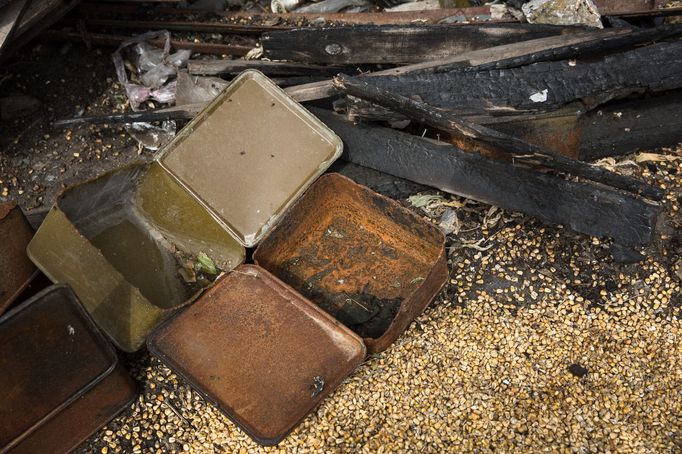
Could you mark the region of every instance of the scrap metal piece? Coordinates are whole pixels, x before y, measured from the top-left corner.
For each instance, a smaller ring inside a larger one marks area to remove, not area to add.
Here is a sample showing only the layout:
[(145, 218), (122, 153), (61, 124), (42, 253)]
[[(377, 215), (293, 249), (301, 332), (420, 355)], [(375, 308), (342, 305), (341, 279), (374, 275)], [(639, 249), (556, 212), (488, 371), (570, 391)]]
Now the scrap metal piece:
[(257, 71), (245, 71), (173, 139), (150, 165), (135, 165), (114, 171), (84, 184), (66, 190), (46, 218), (28, 248), (29, 256), (53, 281), (69, 283), (102, 328), (123, 351), (135, 351), (142, 346), (148, 333), (175, 310), (195, 299), (216, 276), (194, 276), (183, 268), (205, 253), (221, 271), (229, 271), (245, 260), (245, 248), (255, 245), (293, 202), (341, 153), (342, 142), (331, 130), (290, 98), (271, 81)]
[(0, 451), (16, 453), (47, 452), (67, 452), (73, 449), (127, 406), (137, 395), (136, 386), (119, 362), (115, 351), (96, 327), (71, 290), (65, 286), (52, 286), (0, 318), (0, 389), (5, 390), (0, 405)]
[(281, 216), (296, 198), (339, 157), (342, 151), (342, 142), (327, 127), (294, 101), (270, 80), (257, 71), (249, 70), (244, 72), (213, 102), (196, 118), (176, 136), (175, 140), (162, 152), (159, 160), (163, 167), (193, 193), (198, 200), (213, 208), (216, 216), (245, 247), (253, 247)]
[(209, 401), (213, 403), (251, 437), (264, 446), (277, 444), (364, 360), (366, 349), (360, 338), (264, 269), (253, 265), (242, 265), (223, 278), (195, 304), (158, 328), (148, 340), (148, 348), (175, 372), (186, 380)]
[(195, 257), (200, 253), (208, 251), (221, 270), (228, 271), (243, 261), (245, 254), (243, 247), (223, 229), (205, 208), (156, 163), (149, 165), (135, 165), (113, 171), (93, 180), (68, 189), (59, 198), (27, 248), (30, 259), (54, 282), (69, 283), (98, 324), (120, 349), (132, 353), (142, 346), (148, 333), (177, 308), (187, 304), (201, 292), (202, 285), (186, 285), (178, 271), (184, 256)]

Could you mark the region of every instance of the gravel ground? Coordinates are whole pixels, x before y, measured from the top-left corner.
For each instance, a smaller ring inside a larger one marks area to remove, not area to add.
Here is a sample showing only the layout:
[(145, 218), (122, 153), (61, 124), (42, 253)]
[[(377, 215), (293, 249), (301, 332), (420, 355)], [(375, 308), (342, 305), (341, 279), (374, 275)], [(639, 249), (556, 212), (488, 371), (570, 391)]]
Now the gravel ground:
[[(639, 264), (623, 265), (612, 262), (608, 243), (556, 227), (547, 227), (526, 216), (508, 213), (456, 197), (445, 197), (445, 202), (457, 208), (460, 232), (449, 236), (451, 280), (440, 296), (395, 344), (385, 352), (372, 356), (277, 448), (259, 448), (230, 421), (146, 352), (128, 360), (144, 391), (136, 403), (83, 447), (83, 452), (219, 452), (292, 451), (371, 452), (468, 450), (472, 451), (678, 452), (682, 451), (682, 411), (681, 238), (679, 207), (682, 197), (682, 185), (677, 162), (651, 163), (621, 166), (668, 189), (661, 241), (647, 252), (651, 256)], [(431, 205), (429, 212), (437, 220), (443, 201)], [(663, 153), (682, 157), (682, 149)]]

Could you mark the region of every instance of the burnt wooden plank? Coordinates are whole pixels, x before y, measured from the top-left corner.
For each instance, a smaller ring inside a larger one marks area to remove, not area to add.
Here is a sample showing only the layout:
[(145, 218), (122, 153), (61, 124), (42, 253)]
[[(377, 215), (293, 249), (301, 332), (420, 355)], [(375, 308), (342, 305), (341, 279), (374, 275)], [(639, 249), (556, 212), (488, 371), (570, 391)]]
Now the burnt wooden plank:
[(411, 74), (400, 76), (379, 76), (372, 78), (372, 83), (383, 89), (406, 96), (416, 97), (433, 106), (449, 109), (477, 109), (483, 112), (505, 112), (544, 111), (556, 109), (575, 101), (582, 101), (587, 107), (594, 107), (613, 99), (636, 93), (669, 91), (682, 87), (682, 42), (665, 42), (607, 56), (595, 62), (549, 61), (516, 68), (481, 71), (453, 71), (441, 74)]
[(561, 155), (508, 134), (463, 119), (457, 115), (382, 89), (361, 79), (339, 76), (334, 79), (335, 86), (343, 92), (402, 113), (412, 119), (446, 132), (455, 134), (466, 140), (471, 139), (493, 147), (496, 150), (511, 156), (514, 163), (529, 165), (538, 165), (638, 194), (657, 200), (663, 199), (663, 192), (660, 188), (651, 186), (631, 177), (619, 174)]
[(581, 119), (582, 139), (579, 151), (579, 158), (583, 160), (594, 160), (606, 156), (619, 155), (669, 146), (674, 146), (682, 142), (682, 91), (675, 92), (634, 101), (620, 101), (612, 103), (605, 109), (600, 109), (593, 112)]
[(671, 2), (668, 0), (594, 0), (596, 6), (600, 14), (607, 16), (627, 16), (670, 15), (678, 14), (682, 13), (682, 8), (678, 7), (672, 7), (668, 6)]
[[(682, 142), (682, 90), (647, 97), (612, 101), (585, 113), (580, 107), (565, 108), (547, 113), (506, 116), (496, 116), (475, 114), (466, 116), (468, 120), (517, 137), (527, 142), (575, 159), (590, 161), (604, 157), (621, 155), (663, 147), (673, 147)], [(354, 120), (358, 118), (382, 121), (404, 121), (405, 116), (373, 104), (362, 102), (354, 98), (349, 119)]]
[[(602, 39), (582, 42), (554, 48), (541, 49), (540, 51), (520, 56), (503, 59), (472, 67), (465, 67), (460, 69), (472, 71), (479, 71), (495, 69), (507, 69), (545, 61), (564, 60), (575, 58), (583, 58), (593, 55), (610, 53), (616, 51), (624, 51), (635, 46), (675, 37), (682, 34), (682, 25), (666, 25), (644, 29), (631, 29), (630, 33), (620, 35), (606, 36)], [(457, 67), (440, 66), (433, 72), (446, 72)]]
[(440, 144), (387, 128), (353, 124), (337, 114), (312, 107), (312, 112), (340, 136), (345, 144), (342, 159), (418, 183), (514, 211), (522, 212), (548, 223), (565, 225), (578, 232), (599, 237), (609, 237), (626, 247), (639, 247), (651, 243), (660, 206), (639, 197), (593, 183), (567, 180), (472, 153), (465, 152), (452, 145)]
[(493, 129), (511, 134), (529, 142), (584, 161), (589, 161), (609, 156), (621, 155), (664, 147), (673, 147), (682, 142), (682, 90), (645, 98), (614, 101), (581, 115), (571, 112), (548, 118), (538, 118), (530, 120), (508, 120), (488, 125)]
[[(48, 41), (67, 42), (84, 42), (89, 44), (118, 47), (122, 42), (129, 40), (130, 36), (93, 33), (82, 34), (78, 32), (74, 32), (58, 30), (48, 30), (41, 35), (41, 39)], [(225, 55), (242, 56), (246, 55), (254, 46), (239, 44), (228, 44), (208, 42), (200, 42), (177, 40), (171, 39), (171, 46), (176, 49), (188, 49), (199, 53)], [(159, 39), (152, 39), (147, 42), (160, 47), (163, 47), (163, 40)]]
[(235, 76), (247, 69), (255, 69), (268, 76), (325, 76), (332, 77), (340, 72), (353, 71), (352, 67), (347, 67), (325, 66), (301, 63), (278, 62), (259, 60), (246, 60), (239, 59), (235, 60), (189, 60), (187, 68), (190, 74), (197, 75)]
[(467, 52), (496, 46), (546, 37), (573, 33), (583, 30), (580, 28), (543, 25), (511, 24), (487, 24), (485, 25), (433, 25), (373, 26), (306, 28), (284, 31), (278, 31), (264, 34), (262, 39), (265, 56), (272, 59), (316, 63), (343, 64), (376, 63), (410, 63), (441, 59)]
[[(578, 32), (572, 35), (562, 35), (536, 39), (498, 46), (469, 52), (439, 60), (435, 60), (398, 67), (365, 74), (366, 77), (389, 76), (397, 76), (409, 74), (430, 73), (441, 67), (448, 67), (453, 65), (464, 66), (476, 66), (497, 61), (526, 55), (544, 50), (556, 48), (629, 34), (633, 30), (623, 29), (608, 29), (606, 30), (591, 30)], [(299, 102), (310, 101), (327, 98), (336, 94), (331, 80), (287, 88), (287, 93)]]

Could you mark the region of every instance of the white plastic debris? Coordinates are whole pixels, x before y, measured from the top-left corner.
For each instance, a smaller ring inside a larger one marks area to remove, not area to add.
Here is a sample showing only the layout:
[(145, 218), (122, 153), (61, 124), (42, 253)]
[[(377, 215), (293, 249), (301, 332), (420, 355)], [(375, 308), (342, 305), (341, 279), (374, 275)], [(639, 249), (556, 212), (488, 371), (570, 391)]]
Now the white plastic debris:
[(530, 96), (530, 100), (536, 103), (542, 103), (547, 101), (548, 97), (548, 89), (545, 89), (540, 92), (538, 92)]
[[(177, 73), (178, 68), (184, 67), (191, 56), (191, 50), (180, 50), (172, 54), (170, 52), (170, 35), (168, 31), (146, 33), (132, 38), (123, 42), (112, 56), (118, 79), (126, 91), (127, 96), (133, 110), (137, 110), (144, 101), (151, 99), (161, 103), (173, 103), (175, 99), (175, 81), (170, 81)], [(152, 45), (148, 41), (160, 38), (164, 40), (163, 50)], [(126, 65), (131, 72), (131, 77), (135, 80), (131, 82), (126, 71)], [(124, 52), (128, 58), (124, 61)]]
[(138, 122), (124, 125), (126, 130), (140, 145), (140, 146), (153, 151), (157, 150), (169, 142), (176, 135), (176, 125), (175, 121), (163, 121), (160, 127), (146, 122)]

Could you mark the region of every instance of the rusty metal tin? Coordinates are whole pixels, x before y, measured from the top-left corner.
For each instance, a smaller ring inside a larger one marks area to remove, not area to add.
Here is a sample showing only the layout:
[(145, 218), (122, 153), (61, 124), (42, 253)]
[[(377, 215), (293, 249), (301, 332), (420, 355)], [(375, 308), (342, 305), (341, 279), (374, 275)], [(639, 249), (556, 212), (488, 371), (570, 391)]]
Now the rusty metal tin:
[(228, 230), (246, 247), (253, 247), (264, 236), (286, 210), (342, 153), (342, 142), (330, 129), (291, 98), (279, 87), (258, 71), (248, 70), (242, 73), (201, 113), (181, 131), (161, 153), (160, 163), (173, 175), (213, 213)]
[(132, 352), (140, 348), (151, 330), (175, 310), (191, 302), (201, 291), (201, 285), (188, 283), (181, 273), (185, 261), (204, 253), (210, 256), (220, 270), (229, 271), (244, 260), (245, 250), (231, 235), (222, 228), (197, 200), (186, 191), (156, 163), (148, 165), (138, 164), (114, 171), (64, 191), (27, 248), (28, 255), (52, 281), (69, 284), (100, 327), (121, 350)]
[(12, 203), (0, 204), (0, 315), (10, 306), (37, 275), (38, 271), (26, 254), (26, 247), (34, 234), (32, 229), (19, 207)]
[(0, 384), (3, 394), (0, 405), (0, 452), (68, 452), (105, 424), (131, 402), (137, 395), (136, 386), (121, 366), (113, 348), (96, 327), (71, 290), (65, 286), (52, 286), (6, 314), (0, 320)]
[(139, 165), (118, 170), (65, 191), (47, 216), (28, 248), (30, 258), (52, 281), (69, 283), (100, 326), (120, 349), (131, 352), (140, 348), (149, 332), (176, 309), (191, 302), (203, 290), (187, 283), (187, 273), (182, 271), (183, 264), (202, 253), (207, 254), (221, 271), (229, 271), (244, 260), (246, 247), (255, 244), (271, 227), (299, 194), (341, 154), (342, 142), (331, 131), (258, 71), (245, 71), (196, 118), (186, 126), (150, 166)]
[(362, 336), (370, 354), (386, 349), (429, 304), (447, 281), (448, 275), (444, 246), (445, 238), (441, 231), (395, 201), (375, 193), (345, 177), (331, 173), (323, 176), (293, 205), (280, 222), (262, 241), (253, 256), (255, 263), (266, 269), (322, 307)]
[(186, 380), (208, 400), (219, 408), (250, 436), (263, 445), (273, 445), (280, 441), (363, 361), (367, 349), (360, 338), (271, 274), (256, 265), (241, 265), (224, 277), (192, 306), (162, 324), (148, 339), (148, 348), (175, 372)]

